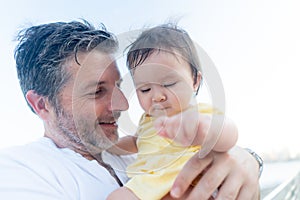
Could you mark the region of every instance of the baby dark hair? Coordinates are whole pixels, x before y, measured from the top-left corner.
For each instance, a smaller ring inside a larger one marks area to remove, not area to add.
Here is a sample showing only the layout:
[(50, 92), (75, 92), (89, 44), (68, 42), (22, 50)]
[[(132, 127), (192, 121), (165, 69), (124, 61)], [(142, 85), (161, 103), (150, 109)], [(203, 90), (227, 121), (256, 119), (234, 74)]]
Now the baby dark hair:
[(194, 81), (196, 83), (198, 74), (201, 70), (200, 63), (196, 49), (192, 40), (186, 31), (182, 29), (175, 24), (171, 23), (160, 25), (146, 30), (142, 32), (134, 42), (128, 47), (129, 49), (127, 55), (127, 66), (130, 70), (134, 70), (138, 66), (142, 64), (152, 53), (159, 51), (166, 51), (175, 55), (179, 55), (186, 61), (189, 63)]

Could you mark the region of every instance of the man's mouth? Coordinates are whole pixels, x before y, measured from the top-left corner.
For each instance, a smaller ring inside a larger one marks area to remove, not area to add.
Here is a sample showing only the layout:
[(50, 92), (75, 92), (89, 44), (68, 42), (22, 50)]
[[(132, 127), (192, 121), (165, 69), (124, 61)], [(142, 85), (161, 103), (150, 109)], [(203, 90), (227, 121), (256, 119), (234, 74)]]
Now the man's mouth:
[(110, 126), (118, 126), (117, 122), (115, 121), (101, 121), (100, 123), (99, 121), (99, 125)]

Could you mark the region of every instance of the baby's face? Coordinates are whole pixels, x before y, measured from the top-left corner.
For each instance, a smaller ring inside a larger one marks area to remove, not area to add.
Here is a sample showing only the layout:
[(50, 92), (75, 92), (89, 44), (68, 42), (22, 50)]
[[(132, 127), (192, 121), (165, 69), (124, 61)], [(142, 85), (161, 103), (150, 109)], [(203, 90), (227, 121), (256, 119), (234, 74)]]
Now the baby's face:
[(197, 85), (193, 82), (192, 72), (188, 63), (179, 56), (163, 51), (158, 51), (153, 53), (140, 65), (135, 68), (133, 75), (134, 82), (136, 87), (137, 95), (141, 106), (148, 115), (155, 116), (159, 116), (164, 115), (171, 116), (189, 107), (193, 93), (197, 89)]

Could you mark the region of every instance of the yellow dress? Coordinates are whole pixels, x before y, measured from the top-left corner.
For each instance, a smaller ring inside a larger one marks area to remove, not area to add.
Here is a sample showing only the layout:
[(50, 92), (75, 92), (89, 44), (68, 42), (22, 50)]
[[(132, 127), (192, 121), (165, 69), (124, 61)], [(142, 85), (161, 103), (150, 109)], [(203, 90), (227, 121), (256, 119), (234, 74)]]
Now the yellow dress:
[[(137, 140), (137, 144), (138, 152), (136, 161), (127, 167), (127, 174), (130, 179), (125, 186), (135, 193), (136, 196), (143, 200), (155, 200), (160, 199), (169, 192), (177, 175), (184, 165), (194, 154), (200, 150), (200, 146), (183, 147), (169, 139), (157, 135), (157, 131), (153, 126), (153, 118), (145, 114), (141, 118), (137, 132), (138, 139)], [(213, 113), (214, 111), (212, 107), (205, 104), (198, 104), (198, 111), (201, 113)]]

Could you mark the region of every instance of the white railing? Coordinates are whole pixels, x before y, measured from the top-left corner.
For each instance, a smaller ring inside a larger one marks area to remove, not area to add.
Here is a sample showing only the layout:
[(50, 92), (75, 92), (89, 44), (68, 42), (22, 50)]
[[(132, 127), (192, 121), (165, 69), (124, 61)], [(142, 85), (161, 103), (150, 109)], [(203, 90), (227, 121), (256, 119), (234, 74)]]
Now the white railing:
[(280, 185), (267, 195), (263, 200), (300, 200), (300, 172), (294, 176)]

